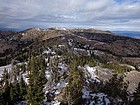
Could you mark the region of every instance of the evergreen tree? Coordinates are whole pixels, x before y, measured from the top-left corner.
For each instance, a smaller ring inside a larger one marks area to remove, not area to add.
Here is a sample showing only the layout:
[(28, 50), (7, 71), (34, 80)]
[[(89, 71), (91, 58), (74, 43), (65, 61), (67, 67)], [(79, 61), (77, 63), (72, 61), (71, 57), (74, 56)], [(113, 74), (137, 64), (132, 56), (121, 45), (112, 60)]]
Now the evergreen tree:
[(5, 80), (4, 91), (3, 96), (5, 105), (10, 105), (10, 95), (9, 97), (10, 93), (10, 88), (9, 81), (7, 80)]
[(12, 83), (10, 83), (10, 95), (11, 103), (14, 104), (19, 101), (20, 101), (20, 97), (18, 96), (20, 96), (20, 92), (19, 83), (17, 79), (17, 76), (15, 74), (14, 78), (14, 82)]
[(1, 97), (0, 103), (3, 105), (10, 105), (10, 90), (9, 77), (10, 77), (8, 72), (5, 68), (4, 71), (4, 72), (2, 76), (1, 83), (1, 90), (0, 95), (1, 93), (0, 99)]
[(26, 84), (22, 76), (21, 77), (19, 82), (20, 90), (20, 99), (23, 100), (25, 99), (25, 95), (27, 94), (26, 89), (26, 87), (27, 89)]
[[(114, 75), (113, 76), (110, 80), (109, 78), (109, 82), (108, 80), (103, 88), (103, 92), (107, 94), (109, 96), (114, 98), (112, 99), (119, 98), (117, 99), (122, 99), (125, 104), (126, 104), (128, 100), (127, 97), (128, 95), (127, 90), (128, 86), (127, 83), (124, 82), (123, 77), (124, 76), (120, 76), (120, 77), (116, 74)], [(113, 100), (111, 100), (112, 102), (113, 104)]]
[(36, 57), (32, 57), (30, 61), (29, 62), (28, 68), (29, 72), (28, 77), (29, 78), (28, 81), (29, 83), (27, 89), (27, 94), (26, 98), (27, 102), (27, 105), (39, 105), (43, 104), (43, 100), (46, 98), (44, 97), (45, 93), (43, 92), (44, 84), (46, 83), (45, 72), (45, 67), (43, 61), (41, 61), (41, 59)]
[(10, 96), (11, 104), (13, 105), (14, 104), (15, 96), (13, 87), (11, 83), (10, 84)]
[(28, 72), (28, 84), (29, 82), (27, 89), (27, 96), (26, 97), (27, 105), (33, 105), (34, 100), (33, 99), (35, 91), (34, 88), (34, 81), (35, 77), (36, 77), (34, 72), (35, 70), (35, 60), (33, 56), (29, 62), (28, 67), (29, 72), (28, 70), (29, 74)]
[(77, 67), (76, 61), (75, 60), (71, 66), (70, 65), (71, 69), (71, 70), (68, 77), (68, 86), (67, 84), (65, 95), (66, 93), (66, 98), (68, 105), (81, 105), (82, 103), (82, 90), (83, 86), (82, 81), (82, 76), (80, 72)]

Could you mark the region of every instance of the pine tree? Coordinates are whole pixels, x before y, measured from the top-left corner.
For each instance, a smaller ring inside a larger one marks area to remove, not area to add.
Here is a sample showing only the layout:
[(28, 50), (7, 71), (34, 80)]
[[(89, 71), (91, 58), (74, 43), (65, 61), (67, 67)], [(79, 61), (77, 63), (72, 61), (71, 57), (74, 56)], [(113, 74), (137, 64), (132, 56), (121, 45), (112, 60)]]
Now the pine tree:
[(71, 63), (71, 70), (68, 77), (68, 84), (66, 88), (66, 93), (65, 91), (66, 95), (66, 98), (68, 105), (78, 105), (82, 104), (82, 90), (83, 86), (82, 81), (82, 76), (80, 72), (80, 70), (78, 70), (76, 61), (74, 61), (72, 65)]
[(4, 91), (3, 96), (5, 105), (10, 105), (10, 95), (9, 97), (10, 93), (10, 87), (8, 79), (7, 81), (6, 79), (4, 87)]
[(34, 89), (34, 83), (35, 75), (34, 70), (35, 72), (34, 68), (35, 70), (35, 60), (33, 56), (29, 62), (28, 67), (29, 72), (28, 70), (29, 74), (28, 72), (28, 84), (29, 82), (27, 89), (27, 96), (26, 97), (27, 105), (33, 105), (34, 100), (33, 99), (35, 90)]
[(12, 105), (14, 104), (15, 99), (14, 90), (12, 84), (10, 82), (10, 100)]
[(12, 104), (14, 104), (19, 101), (20, 101), (20, 96), (19, 98), (20, 94), (19, 95), (20, 91), (19, 84), (18, 82), (16, 74), (14, 77), (14, 82), (12, 83), (10, 83), (10, 99)]
[(10, 77), (8, 72), (5, 68), (4, 71), (4, 72), (2, 76), (1, 83), (1, 89), (2, 89), (0, 93), (1, 93), (2, 97), (1, 95), (1, 101), (0, 101), (2, 105), (10, 105), (10, 90), (9, 77)]
[(28, 81), (29, 82), (27, 90), (27, 95), (26, 99), (27, 101), (27, 105), (39, 105), (43, 104), (43, 100), (45, 99), (44, 95), (45, 95), (43, 91), (44, 85), (46, 83), (45, 72), (45, 67), (43, 61), (41, 61), (41, 59), (36, 57), (36, 58), (34, 57), (33, 56), (29, 62), (28, 68), (29, 72), (28, 77), (29, 78)]
[(19, 82), (20, 90), (20, 99), (23, 100), (25, 99), (25, 96), (27, 92), (26, 91), (26, 87), (27, 89), (26, 84), (22, 76), (21, 77)]
[(109, 78), (109, 82), (108, 80), (103, 88), (103, 92), (107, 94), (109, 96), (115, 98), (113, 99), (117, 98), (121, 98), (125, 104), (126, 102), (127, 104), (128, 99), (127, 98), (128, 95), (127, 90), (128, 87), (127, 82), (126, 84), (123, 80), (123, 76), (118, 77), (118, 75), (117, 74), (113, 75), (113, 76), (110, 80)]

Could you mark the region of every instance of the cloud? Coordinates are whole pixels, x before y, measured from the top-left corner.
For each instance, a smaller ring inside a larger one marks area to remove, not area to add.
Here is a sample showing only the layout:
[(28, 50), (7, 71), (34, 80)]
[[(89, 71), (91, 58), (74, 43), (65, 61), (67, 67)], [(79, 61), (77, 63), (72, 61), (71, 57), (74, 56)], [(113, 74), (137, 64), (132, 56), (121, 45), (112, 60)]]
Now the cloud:
[(50, 26), (55, 26), (60, 27), (58, 26), (67, 27), (92, 27), (100, 29), (111, 30), (131, 30), (140, 31), (140, 11), (139, 13), (140, 7), (140, 0), (23, 0), (0, 0), (0, 27), (9, 28), (20, 28), (37, 27), (46, 28)]

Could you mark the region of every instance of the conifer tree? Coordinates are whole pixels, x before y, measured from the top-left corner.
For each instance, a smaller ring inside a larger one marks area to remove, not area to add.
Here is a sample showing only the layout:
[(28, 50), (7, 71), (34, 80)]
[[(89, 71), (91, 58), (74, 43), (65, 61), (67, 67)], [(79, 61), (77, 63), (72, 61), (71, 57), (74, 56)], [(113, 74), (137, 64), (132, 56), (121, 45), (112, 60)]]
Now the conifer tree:
[(20, 101), (20, 96), (19, 98), (20, 94), (19, 91), (20, 93), (19, 83), (17, 79), (17, 77), (18, 76), (14, 75), (14, 82), (12, 83), (10, 83), (10, 95), (11, 103), (14, 104), (19, 101)]
[(29, 74), (28, 72), (28, 82), (27, 95), (26, 97), (27, 105), (33, 105), (34, 101), (33, 98), (34, 100), (33, 96), (34, 98), (34, 91), (35, 93), (34, 87), (34, 83), (35, 75), (34, 70), (35, 72), (34, 68), (35, 70), (35, 60), (33, 56), (29, 62), (28, 67), (29, 72), (28, 70)]
[(20, 99), (23, 100), (25, 99), (25, 96), (27, 92), (26, 91), (26, 87), (27, 89), (26, 84), (22, 76), (21, 77), (19, 82), (20, 90)]
[(2, 76), (1, 83), (1, 92), (0, 92), (2, 96), (0, 96), (1, 100), (0, 101), (2, 105), (10, 105), (10, 90), (9, 77), (10, 77), (8, 72), (5, 68), (4, 71), (4, 72)]
[(10, 88), (9, 81), (7, 80), (5, 80), (4, 91), (3, 96), (5, 105), (10, 105), (10, 95), (9, 97), (10, 93)]
[(10, 98), (11, 104), (14, 104), (14, 99), (15, 97), (13, 87), (11, 83), (10, 84)]
[(109, 96), (115, 98), (113, 99), (117, 98), (121, 98), (125, 104), (126, 102), (127, 104), (128, 99), (127, 98), (128, 95), (127, 90), (128, 87), (127, 82), (126, 84), (123, 80), (123, 76), (118, 77), (117, 73), (116, 75), (115, 73), (111, 79), (109, 79), (109, 82), (108, 80), (103, 88), (103, 92), (107, 94)]
[(68, 105), (81, 105), (82, 103), (82, 90), (83, 86), (82, 81), (82, 76), (80, 72), (77, 67), (76, 61), (73, 61), (73, 64), (71, 64), (71, 70), (68, 77), (68, 84), (66, 88), (66, 98)]
[(26, 99), (27, 101), (27, 105), (39, 105), (43, 104), (43, 100), (45, 99), (44, 95), (45, 95), (43, 91), (44, 85), (46, 83), (45, 72), (45, 67), (43, 63), (40, 58), (34, 57), (33, 56), (29, 62), (28, 68), (29, 72), (28, 77), (29, 78), (28, 81), (29, 82), (27, 90), (27, 95)]

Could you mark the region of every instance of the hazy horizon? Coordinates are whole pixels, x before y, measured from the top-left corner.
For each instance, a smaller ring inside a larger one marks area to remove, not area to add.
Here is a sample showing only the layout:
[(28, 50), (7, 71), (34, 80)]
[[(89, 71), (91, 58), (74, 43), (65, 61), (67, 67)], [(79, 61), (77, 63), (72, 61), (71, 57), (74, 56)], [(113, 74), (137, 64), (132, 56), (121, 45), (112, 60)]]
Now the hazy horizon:
[(0, 28), (11, 29), (15, 29), (22, 30), (34, 27), (41, 28), (45, 29), (49, 27), (65, 27), (69, 28), (72, 27), (89, 28), (93, 28), (102, 30), (117, 31), (140, 31), (140, 0), (75, 0), (41, 0), (43, 1), (37, 0), (24, 0), (26, 1), (20, 0), (11, 0), (13, 1), (5, 0), (0, 0), (1, 1), (0, 6)]

